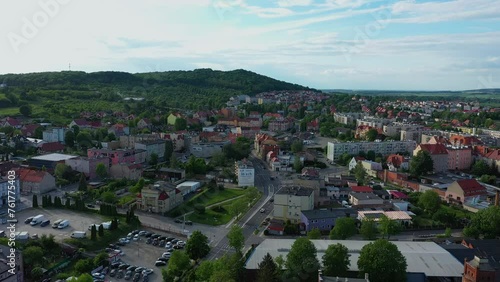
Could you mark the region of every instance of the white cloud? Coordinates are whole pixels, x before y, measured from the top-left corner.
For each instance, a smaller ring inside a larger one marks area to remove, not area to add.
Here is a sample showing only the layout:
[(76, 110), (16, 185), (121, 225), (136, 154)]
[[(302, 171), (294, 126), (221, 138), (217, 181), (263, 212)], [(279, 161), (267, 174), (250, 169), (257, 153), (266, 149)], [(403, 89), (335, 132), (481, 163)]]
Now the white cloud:
[(311, 0), (280, 0), (278, 1), (277, 2), (278, 6), (283, 7), (304, 6), (307, 6), (311, 4), (312, 4), (313, 1)]

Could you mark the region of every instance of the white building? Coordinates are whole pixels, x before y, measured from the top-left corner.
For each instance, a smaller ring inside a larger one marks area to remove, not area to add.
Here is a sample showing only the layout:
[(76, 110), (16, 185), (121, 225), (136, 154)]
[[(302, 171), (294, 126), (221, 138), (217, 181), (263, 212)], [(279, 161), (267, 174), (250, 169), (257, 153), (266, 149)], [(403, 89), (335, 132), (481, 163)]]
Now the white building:
[(276, 193), (274, 197), (274, 204), (273, 217), (279, 219), (285, 220), (289, 220), (294, 223), (300, 222), (301, 211), (306, 210), (314, 210), (314, 190), (306, 188), (299, 186), (282, 186)]
[(187, 181), (177, 185), (176, 188), (180, 190), (183, 196), (185, 196), (190, 193), (194, 192), (199, 188), (201, 187), (201, 182)]
[(412, 152), (416, 147), (416, 141), (389, 141), (387, 142), (348, 142), (338, 143), (328, 142), (327, 151), (327, 159), (330, 161), (337, 161), (341, 155), (345, 153), (356, 156), (360, 152), (364, 152), (373, 151), (377, 154), (381, 154), (385, 156), (392, 154), (399, 153), (406, 153)]
[(152, 154), (156, 154), (158, 156), (158, 160), (164, 160), (165, 150), (165, 145), (166, 141), (157, 139), (158, 140), (144, 140), (135, 143), (135, 149), (142, 149), (146, 151), (146, 161), (149, 161)]
[(42, 132), (43, 135), (42, 140), (48, 143), (55, 142), (60, 142), (64, 144), (65, 142), (64, 140), (66, 132), (67, 132), (70, 130), (66, 128), (53, 128)]
[(238, 185), (238, 186), (243, 187), (254, 186), (255, 174), (255, 170), (252, 163), (245, 159), (244, 160), (236, 162), (235, 163), (235, 173), (237, 177)]

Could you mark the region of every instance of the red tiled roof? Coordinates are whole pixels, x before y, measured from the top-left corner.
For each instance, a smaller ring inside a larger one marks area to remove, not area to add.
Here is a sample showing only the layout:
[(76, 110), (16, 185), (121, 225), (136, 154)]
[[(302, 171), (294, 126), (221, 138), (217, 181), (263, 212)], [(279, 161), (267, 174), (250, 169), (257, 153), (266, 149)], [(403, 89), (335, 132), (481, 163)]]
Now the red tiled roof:
[(389, 164), (393, 164), (394, 166), (399, 168), (404, 161), (404, 156), (395, 154), (391, 154), (387, 159), (387, 163)]
[(362, 193), (367, 192), (365, 193), (373, 192), (373, 189), (371, 187), (367, 186), (352, 186), (351, 188), (353, 192)]
[(446, 147), (442, 144), (421, 144), (419, 145), (421, 149), (428, 152), (432, 155), (437, 155), (448, 154)]
[(456, 181), (461, 188), (464, 192), (464, 196), (470, 196), (483, 195), (487, 193), (487, 189), (474, 179), (462, 179), (464, 180), (460, 180)]
[(500, 150), (498, 149), (492, 151), (488, 153), (487, 153), (485, 157), (489, 159), (496, 160), (500, 160)]
[(142, 194), (140, 192), (137, 196), (137, 198), (142, 198)]
[(63, 151), (65, 146), (58, 142), (51, 142), (49, 143), (44, 143), (40, 146), (40, 150), (46, 152), (54, 152)]
[(394, 197), (392, 198), (403, 199), (407, 199), (408, 197), (405, 193), (398, 191), (391, 191), (390, 194)]
[(47, 173), (48, 172), (43, 171), (39, 171), (30, 169), (25, 169), (23, 168), (18, 171), (20, 178), (21, 182), (28, 182), (37, 183), (41, 182)]

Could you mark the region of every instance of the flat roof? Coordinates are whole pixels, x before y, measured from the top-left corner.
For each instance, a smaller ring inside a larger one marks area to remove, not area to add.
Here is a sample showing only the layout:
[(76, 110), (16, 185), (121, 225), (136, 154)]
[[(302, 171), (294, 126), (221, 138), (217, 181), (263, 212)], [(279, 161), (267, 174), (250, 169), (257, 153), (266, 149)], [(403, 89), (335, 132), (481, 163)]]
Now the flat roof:
[(41, 160), (52, 161), (63, 161), (68, 159), (77, 158), (78, 156), (64, 154), (56, 153), (53, 153), (49, 154), (32, 157), (31, 159)]
[(189, 187), (195, 186), (200, 184), (200, 182), (188, 181), (181, 183), (176, 186), (177, 188), (185, 186), (191, 186)]
[[(390, 242), (395, 244), (406, 259), (408, 273), (424, 273), (429, 277), (462, 277), (463, 269), (463, 264), (447, 251), (434, 242), (393, 241)], [(262, 260), (264, 256), (268, 253), (274, 258), (281, 255), (285, 258), (296, 239), (266, 239), (257, 247), (247, 261), (245, 267), (248, 269), (258, 269), (258, 265)], [(322, 264), (322, 257), (329, 245), (339, 243), (344, 245), (349, 249), (350, 259), (349, 271), (360, 271), (357, 264), (362, 247), (374, 241), (348, 240), (311, 240), (317, 249), (317, 255), (318, 261)]]

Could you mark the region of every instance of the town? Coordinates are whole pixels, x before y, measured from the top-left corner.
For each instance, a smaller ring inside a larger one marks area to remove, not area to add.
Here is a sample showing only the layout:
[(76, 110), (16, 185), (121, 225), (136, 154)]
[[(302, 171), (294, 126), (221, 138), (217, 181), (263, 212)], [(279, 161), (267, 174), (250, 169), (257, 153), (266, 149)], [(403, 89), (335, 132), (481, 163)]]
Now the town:
[[(2, 264), (1, 281), (176, 281), (362, 281), (500, 281), (500, 178), (500, 109), (481, 102), (454, 97), (446, 99), (431, 97), (427, 99), (395, 98), (304, 90), (279, 90), (231, 97), (223, 107), (198, 110), (176, 108), (167, 112), (137, 106), (148, 103), (146, 98), (124, 97), (124, 110), (83, 111), (66, 123), (33, 117), (30, 105), (21, 105), (19, 114), (0, 117), (2, 218), (2, 256), (9, 254), (8, 238), (15, 236), (17, 245), (16, 274), (12, 275), (7, 264)], [(15, 218), (7, 214), (11, 189), (15, 198)], [(7, 224), (17, 223), (15, 235), (8, 235)]]

